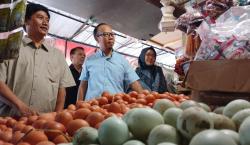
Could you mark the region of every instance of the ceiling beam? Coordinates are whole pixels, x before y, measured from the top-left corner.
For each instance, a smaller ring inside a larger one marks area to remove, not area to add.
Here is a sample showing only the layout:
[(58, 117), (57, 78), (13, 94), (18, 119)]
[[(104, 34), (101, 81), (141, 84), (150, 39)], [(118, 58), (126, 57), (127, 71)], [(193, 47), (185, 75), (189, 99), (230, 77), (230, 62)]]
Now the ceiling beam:
[(162, 3), (161, 5), (160, 0), (144, 0), (160, 8), (161, 6), (162, 8)]
[[(185, 1), (181, 3), (178, 5), (177, 5), (173, 3), (170, 4), (175, 7), (175, 12), (174, 10), (173, 15), (177, 18), (178, 18), (183, 14), (187, 11), (186, 10), (184, 6), (184, 4), (190, 1), (191, 0), (185, 0)], [(145, 1), (150, 3), (156, 6), (157, 7), (161, 8), (163, 6), (160, 2), (160, 0), (145, 0)]]

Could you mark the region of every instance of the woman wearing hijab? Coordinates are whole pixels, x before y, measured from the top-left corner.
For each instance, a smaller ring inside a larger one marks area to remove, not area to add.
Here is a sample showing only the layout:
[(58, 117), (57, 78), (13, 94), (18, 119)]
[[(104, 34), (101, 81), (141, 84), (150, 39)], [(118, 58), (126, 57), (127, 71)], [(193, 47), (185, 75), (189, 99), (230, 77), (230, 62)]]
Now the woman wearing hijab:
[(140, 82), (143, 88), (151, 91), (155, 91), (161, 93), (166, 92), (167, 90), (167, 86), (165, 78), (161, 67), (155, 65), (156, 57), (156, 52), (153, 47), (149, 47), (142, 50), (138, 60), (139, 67), (136, 68), (136, 72), (140, 78)]

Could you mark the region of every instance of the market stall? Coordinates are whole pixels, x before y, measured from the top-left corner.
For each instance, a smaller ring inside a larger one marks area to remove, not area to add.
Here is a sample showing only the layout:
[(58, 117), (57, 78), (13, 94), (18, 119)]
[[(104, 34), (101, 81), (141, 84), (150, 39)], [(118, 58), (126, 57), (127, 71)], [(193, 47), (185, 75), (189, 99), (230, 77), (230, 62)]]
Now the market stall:
[[(162, 0), (158, 2), (149, 1), (157, 6), (163, 7), (162, 12), (167, 12), (162, 18), (160, 27), (161, 31), (174, 31), (172, 26), (174, 23), (174, 29), (178, 29), (184, 33), (183, 41), (185, 45), (182, 49), (182, 55), (178, 55), (174, 70), (179, 76), (178, 85), (181, 85), (182, 90), (178, 89), (175, 93), (166, 92), (160, 93), (153, 91), (144, 90), (141, 94), (134, 91), (127, 93), (120, 93), (112, 94), (105, 91), (100, 96), (87, 101), (79, 101), (75, 104), (72, 104), (62, 111), (58, 112), (52, 112), (29, 116), (0, 117), (0, 144), (7, 145), (52, 145), (56, 144), (67, 145), (181, 145), (250, 145), (250, 83), (249, 75), (250, 41), (250, 10), (249, 1), (239, 1), (236, 3), (230, 0), (186, 1), (174, 1)], [(88, 55), (95, 53), (96, 46), (77, 43), (79, 38), (73, 37), (62, 40), (66, 37), (59, 37), (55, 35), (56, 31), (54, 33), (50, 35), (51, 43), (56, 46), (60, 46), (60, 50), (67, 56), (70, 49), (74, 46), (82, 46), (86, 47)], [(116, 47), (115, 51), (133, 58), (132, 62), (136, 65), (135, 61), (138, 56), (125, 52), (121, 52), (124, 44)], [(157, 47), (156, 50), (157, 55), (165, 54), (166, 57), (174, 54), (172, 50)], [(167, 66), (164, 72), (173, 75), (173, 66)], [(183, 10), (182, 14), (174, 12), (174, 8)], [(157, 64), (162, 66), (167, 65), (162, 63), (162, 58)], [(145, 42), (140, 50), (145, 46), (150, 45)], [(192, 94), (186, 95), (181, 93), (188, 92)], [(132, 41), (127, 41), (128, 45)], [(51, 38), (52, 35), (57, 38)]]

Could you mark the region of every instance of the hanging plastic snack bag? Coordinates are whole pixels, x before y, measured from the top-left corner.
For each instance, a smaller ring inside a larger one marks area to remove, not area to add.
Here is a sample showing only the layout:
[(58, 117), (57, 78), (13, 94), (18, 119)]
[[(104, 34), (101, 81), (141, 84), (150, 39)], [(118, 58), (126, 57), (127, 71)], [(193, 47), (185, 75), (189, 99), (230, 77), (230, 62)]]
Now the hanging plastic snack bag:
[(23, 29), (25, 13), (26, 5), (26, 0), (1, 0), (0, 5), (0, 61), (2, 60), (13, 59), (18, 57), (19, 51), (20, 46), (23, 34)]
[(13, 30), (17, 28), (22, 27), (24, 24), (25, 10), (26, 8), (25, 1), (19, 1), (21, 2), (17, 3), (12, 11), (9, 24), (9, 30)]
[(195, 11), (191, 11), (193, 12), (188, 12), (182, 15), (177, 19), (175, 23), (176, 29), (178, 29), (185, 33), (189, 34), (195, 31), (196, 28), (199, 27), (199, 26), (204, 19), (204, 17), (199, 13)]
[(7, 32), (8, 30), (8, 23), (10, 15), (10, 8), (4, 8), (0, 9), (0, 32)]

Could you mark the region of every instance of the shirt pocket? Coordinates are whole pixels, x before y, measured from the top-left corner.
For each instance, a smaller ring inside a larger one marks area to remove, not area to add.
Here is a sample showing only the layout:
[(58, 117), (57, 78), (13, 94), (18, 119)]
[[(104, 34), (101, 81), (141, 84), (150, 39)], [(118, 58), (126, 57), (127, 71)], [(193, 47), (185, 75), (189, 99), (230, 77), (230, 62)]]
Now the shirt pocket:
[(49, 82), (54, 83), (59, 83), (60, 77), (60, 68), (55, 64), (51, 62), (48, 62), (48, 69), (47, 67), (48, 71), (48, 76)]

